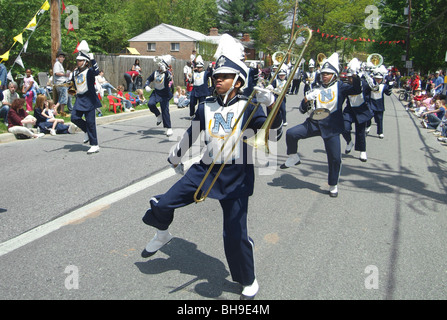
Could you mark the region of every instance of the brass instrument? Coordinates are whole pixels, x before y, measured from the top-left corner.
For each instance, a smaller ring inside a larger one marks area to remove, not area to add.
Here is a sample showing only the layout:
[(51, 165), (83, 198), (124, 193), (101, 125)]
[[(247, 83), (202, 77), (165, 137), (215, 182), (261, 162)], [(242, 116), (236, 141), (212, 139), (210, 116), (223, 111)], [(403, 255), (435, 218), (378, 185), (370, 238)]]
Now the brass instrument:
[(68, 87), (68, 94), (75, 96), (77, 92), (74, 86), (74, 82), (73, 81), (69, 81), (61, 84), (57, 84), (53, 85), (55, 88), (58, 87)]
[[(209, 194), (227, 162), (230, 158), (239, 142), (242, 138), (247, 127), (260, 104), (258, 103), (254, 104), (255, 108), (248, 118), (239, 135), (236, 140), (232, 139), (232, 136), (237, 128), (238, 123), (242, 119), (245, 112), (256, 94), (256, 87), (251, 94), (235, 123), (233, 127), (233, 132), (229, 135), (228, 135), (214, 159), (218, 159), (230, 141), (233, 143), (231, 150), (225, 158), (210, 185), (206, 191), (202, 192), (202, 188), (213, 168), (216, 163), (215, 160), (211, 163), (204, 177), (198, 187), (194, 195), (194, 200), (196, 203), (203, 202)], [(278, 96), (269, 113), (262, 127), (258, 131), (256, 135), (244, 141), (255, 148), (264, 147), (265, 152), (269, 153), (268, 143), (269, 133), (274, 120), (279, 112), (281, 104), (293, 79), (294, 74), (296, 73), (299, 67), (298, 62), (291, 71), (289, 75), (288, 79), (284, 88), (279, 94), (275, 92)], [(309, 35), (306, 41), (297, 61), (301, 60), (310, 40), (312, 36), (312, 32), (310, 28), (306, 27), (300, 27), (295, 33), (289, 45), (287, 52), (283, 55), (279, 66), (267, 85), (268, 86), (271, 84), (278, 74), (283, 64), (289, 59), (286, 58), (293, 55), (292, 51), (298, 36), (302, 31), (307, 31)]]
[(372, 53), (374, 54), (370, 54), (367, 59), (367, 63), (369, 63), (373, 65), (376, 68), (380, 67), (383, 63), (383, 58), (380, 54), (376, 53)]
[(274, 65), (278, 65), (283, 63), (285, 61), (286, 53), (282, 51), (276, 51), (272, 56), (272, 60), (274, 64)]
[(317, 56), (317, 62), (321, 67), (324, 63), (324, 62), (327, 58), (325, 54), (321, 53), (320, 52)]

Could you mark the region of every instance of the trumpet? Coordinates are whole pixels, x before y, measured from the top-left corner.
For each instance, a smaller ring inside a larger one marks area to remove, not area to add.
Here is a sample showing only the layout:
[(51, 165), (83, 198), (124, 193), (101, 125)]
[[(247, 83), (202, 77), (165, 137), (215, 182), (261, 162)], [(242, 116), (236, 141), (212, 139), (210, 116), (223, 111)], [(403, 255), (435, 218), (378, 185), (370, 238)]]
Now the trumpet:
[[(202, 202), (206, 199), (226, 164), (231, 157), (238, 143), (242, 138), (250, 122), (260, 105), (259, 103), (252, 103), (255, 107), (242, 128), (239, 135), (236, 140), (232, 137), (246, 110), (255, 96), (257, 91), (253, 90), (239, 116), (235, 121), (232, 134), (228, 135), (214, 159), (219, 159), (223, 151), (228, 149), (226, 145), (229, 143), (233, 144), (230, 152), (226, 156), (210, 185), (206, 191), (202, 191), (202, 188), (217, 161), (212, 162), (209, 167), (197, 189), (194, 195), (194, 201), (197, 203)], [(255, 148), (263, 147), (265, 152), (269, 153), (268, 141), (269, 137), (269, 132), (278, 113), (282, 102), (293, 79), (293, 77), (300, 65), (297, 63), (290, 73), (286, 84), (281, 92), (275, 92), (278, 96), (269, 113), (264, 123), (254, 136), (243, 141)], [(299, 34), (303, 31), (307, 31), (309, 35), (306, 41), (297, 61), (301, 61), (305, 51), (312, 37), (312, 30), (307, 27), (301, 27), (296, 31), (288, 48), (287, 52), (283, 55), (279, 66), (275, 73), (271, 78), (267, 86), (271, 84), (278, 74), (282, 66), (287, 60), (286, 58), (292, 56), (292, 52), (296, 40)]]

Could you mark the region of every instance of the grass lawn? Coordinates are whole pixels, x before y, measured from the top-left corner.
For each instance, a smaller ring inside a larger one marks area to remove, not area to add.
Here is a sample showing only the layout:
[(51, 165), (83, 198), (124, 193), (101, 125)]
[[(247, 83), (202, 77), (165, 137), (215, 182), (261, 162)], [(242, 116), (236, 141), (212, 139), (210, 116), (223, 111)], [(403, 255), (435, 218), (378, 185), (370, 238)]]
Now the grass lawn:
[[(106, 97), (102, 99), (102, 106), (101, 108), (103, 116), (112, 115), (114, 114), (113, 109), (112, 107), (110, 112), (109, 109), (109, 103)], [(0, 134), (8, 132), (7, 127), (4, 123), (4, 122), (0, 120)], [(147, 103), (141, 105), (135, 106), (134, 107), (135, 110), (143, 110), (148, 109), (147, 104)], [(71, 122), (70, 116), (69, 113), (67, 117), (56, 116), (56, 118), (60, 118), (64, 119), (65, 123)], [(144, 95), (146, 99), (147, 101), (152, 91), (148, 93), (148, 92), (144, 91)], [(121, 110), (117, 109), (117, 113), (121, 113)], [(173, 98), (170, 102), (172, 104), (173, 102)], [(66, 107), (65, 108), (66, 113), (68, 111)], [(32, 115), (33, 113), (34, 112), (29, 113)]]

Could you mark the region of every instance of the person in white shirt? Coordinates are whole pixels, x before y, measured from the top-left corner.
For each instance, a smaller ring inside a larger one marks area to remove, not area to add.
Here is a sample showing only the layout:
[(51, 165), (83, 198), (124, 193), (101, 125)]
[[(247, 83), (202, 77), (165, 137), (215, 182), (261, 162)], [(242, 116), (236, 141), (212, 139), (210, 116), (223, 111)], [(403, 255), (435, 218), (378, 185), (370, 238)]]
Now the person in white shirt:
[(57, 93), (57, 102), (55, 106), (57, 112), (63, 115), (65, 114), (64, 110), (67, 103), (68, 97), (68, 87), (63, 85), (68, 82), (68, 78), (69, 74), (66, 73), (63, 64), (66, 56), (64, 52), (59, 51), (57, 55), (57, 60), (53, 67), (53, 79), (55, 90)]

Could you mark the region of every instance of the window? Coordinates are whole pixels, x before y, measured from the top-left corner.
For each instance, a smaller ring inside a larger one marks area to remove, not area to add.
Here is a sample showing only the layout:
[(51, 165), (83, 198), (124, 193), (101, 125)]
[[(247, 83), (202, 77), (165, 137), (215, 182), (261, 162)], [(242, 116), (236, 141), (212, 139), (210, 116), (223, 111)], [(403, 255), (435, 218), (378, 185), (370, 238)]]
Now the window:
[(147, 43), (147, 51), (156, 51), (156, 44), (154, 43)]
[(176, 52), (180, 51), (180, 44), (178, 43), (171, 43), (171, 51), (175, 51)]

